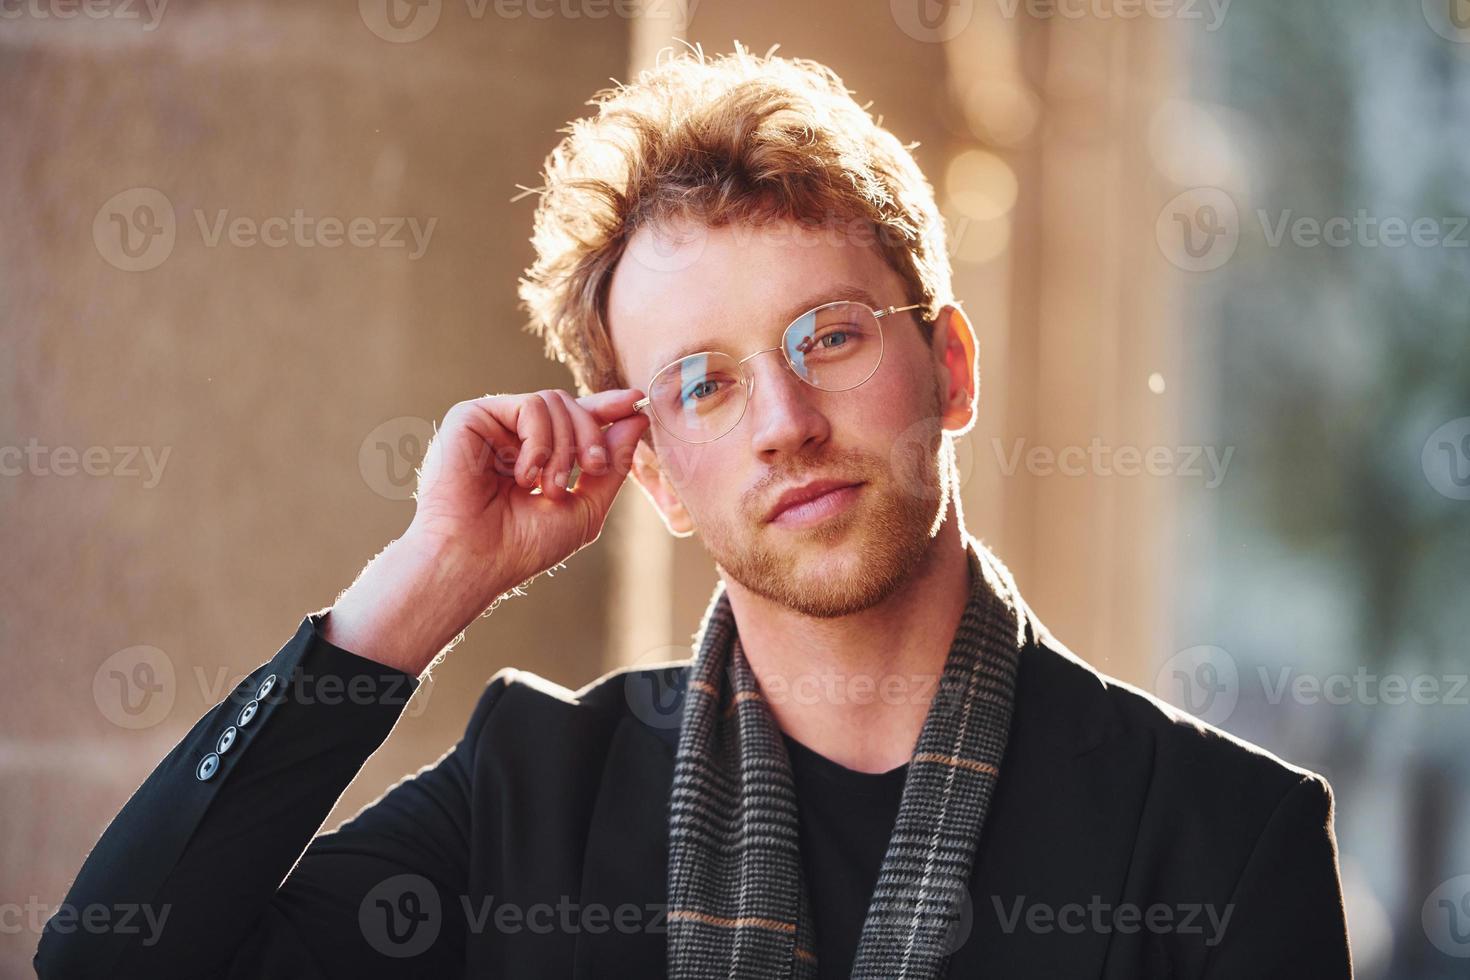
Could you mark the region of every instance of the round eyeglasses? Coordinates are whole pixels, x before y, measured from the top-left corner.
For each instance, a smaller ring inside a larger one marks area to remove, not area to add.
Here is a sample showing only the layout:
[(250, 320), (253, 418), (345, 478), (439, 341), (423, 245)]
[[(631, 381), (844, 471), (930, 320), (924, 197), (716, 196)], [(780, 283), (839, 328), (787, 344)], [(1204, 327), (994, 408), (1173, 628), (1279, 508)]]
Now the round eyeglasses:
[(649, 411), (662, 428), (681, 441), (696, 444), (713, 441), (733, 430), (743, 417), (756, 381), (744, 362), (769, 351), (782, 350), (786, 364), (804, 382), (824, 391), (842, 391), (860, 386), (876, 372), (883, 356), (883, 336), (880, 324), (882, 317), (922, 308), (922, 304), (876, 310), (858, 301), (839, 301), (821, 305), (797, 317), (784, 329), (781, 346), (758, 350), (740, 359), (716, 350), (688, 355), (660, 369), (647, 387), (647, 396), (633, 404), (634, 411)]

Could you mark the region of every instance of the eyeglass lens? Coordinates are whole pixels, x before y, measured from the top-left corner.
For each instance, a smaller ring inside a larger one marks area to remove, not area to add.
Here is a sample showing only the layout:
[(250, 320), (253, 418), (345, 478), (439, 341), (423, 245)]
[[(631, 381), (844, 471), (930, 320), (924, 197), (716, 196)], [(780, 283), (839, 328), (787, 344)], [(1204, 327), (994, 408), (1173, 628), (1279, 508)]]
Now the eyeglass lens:
[[(876, 369), (882, 354), (881, 328), (873, 310), (857, 302), (838, 302), (815, 308), (791, 323), (782, 337), (782, 351), (787, 363), (800, 379), (820, 389), (838, 391), (861, 385)], [(725, 353), (703, 353), (688, 356), (664, 368), (652, 382), (649, 397), (658, 420), (680, 438), (692, 442), (710, 441), (730, 431), (742, 417), (750, 389), (742, 364)]]

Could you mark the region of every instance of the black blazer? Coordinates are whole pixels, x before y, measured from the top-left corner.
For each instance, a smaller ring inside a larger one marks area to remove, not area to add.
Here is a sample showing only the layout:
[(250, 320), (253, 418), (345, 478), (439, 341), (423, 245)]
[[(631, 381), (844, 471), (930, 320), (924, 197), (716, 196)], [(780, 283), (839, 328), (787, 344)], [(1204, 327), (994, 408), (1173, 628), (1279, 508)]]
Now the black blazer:
[[(39, 977), (298, 977), (655, 978), (665, 976), (667, 813), (686, 662), (612, 672), (575, 693), (511, 668), (491, 677), (459, 743), (331, 833), (317, 833), (335, 801), (394, 725), (417, 679), (326, 643), (317, 612), (168, 754), (105, 831), (44, 931), (34, 961)], [(994, 978), (1343, 978), (1351, 972), (1332, 826), (1333, 798), (1326, 782), (1093, 670), (1059, 644), (1027, 609), (1028, 642), (1021, 656), (1012, 735), (976, 856), (974, 890), (991, 898), (972, 907), (963, 956)], [(1205, 910), (1229, 917), (1221, 939)]]

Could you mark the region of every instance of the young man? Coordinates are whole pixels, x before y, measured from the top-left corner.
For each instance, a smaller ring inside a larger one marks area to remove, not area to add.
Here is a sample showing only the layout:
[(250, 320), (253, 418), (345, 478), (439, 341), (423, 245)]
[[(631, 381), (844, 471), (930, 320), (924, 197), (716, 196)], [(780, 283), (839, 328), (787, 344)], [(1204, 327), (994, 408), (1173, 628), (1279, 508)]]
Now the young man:
[[(329, 609), (315, 614), (169, 754), (108, 828), (43, 937), (35, 962), (41, 976), (928, 977), (1345, 977), (1351, 975), (1327, 783), (1088, 668), (1044, 629), (1000, 562), (963, 528), (952, 442), (973, 424), (979, 376), (974, 332), (952, 297), (937, 206), (914, 160), (819, 64), (737, 53), (724, 59), (671, 58), (633, 86), (607, 91), (549, 158), (523, 297), (552, 354), (571, 368), (582, 397), (558, 390), (480, 398), (450, 410), (424, 462), (414, 521)], [(336, 798), (391, 729), (421, 674), (497, 599), (594, 541), (629, 471), (675, 535), (698, 533), (721, 577), (688, 661), (614, 672), (573, 693), (513, 669), (493, 676), (457, 746), (332, 833), (316, 834)], [(98, 904), (141, 906), (163, 925), (154, 932), (80, 929), (67, 912)]]

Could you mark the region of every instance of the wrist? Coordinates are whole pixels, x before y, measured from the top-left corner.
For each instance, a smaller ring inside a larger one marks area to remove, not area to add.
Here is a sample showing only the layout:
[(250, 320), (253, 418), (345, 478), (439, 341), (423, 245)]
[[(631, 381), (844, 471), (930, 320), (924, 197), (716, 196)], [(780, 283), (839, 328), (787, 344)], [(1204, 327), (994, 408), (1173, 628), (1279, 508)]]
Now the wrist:
[(490, 569), (447, 540), (407, 533), (379, 552), (333, 606), (324, 624), (324, 637), (335, 646), (417, 676), (480, 615), (499, 592), (485, 598), (486, 592), (495, 588), (489, 579)]

